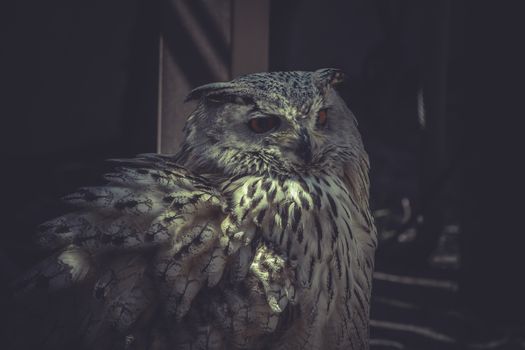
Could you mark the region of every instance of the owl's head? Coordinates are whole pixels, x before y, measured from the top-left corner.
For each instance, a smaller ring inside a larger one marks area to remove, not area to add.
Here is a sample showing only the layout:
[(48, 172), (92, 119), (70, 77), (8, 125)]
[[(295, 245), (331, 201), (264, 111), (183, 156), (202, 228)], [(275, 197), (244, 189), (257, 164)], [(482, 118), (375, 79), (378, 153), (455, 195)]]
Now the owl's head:
[(250, 74), (228, 82), (212, 83), (197, 88), (190, 93), (187, 100), (198, 100), (197, 109), (189, 116), (185, 129), (185, 137), (179, 157), (184, 164), (202, 172), (219, 172), (229, 176), (241, 174), (287, 175), (340, 169), (364, 152), (354, 117), (334, 88), (343, 78), (343, 74), (337, 69), (322, 69), (313, 72), (297, 71)]

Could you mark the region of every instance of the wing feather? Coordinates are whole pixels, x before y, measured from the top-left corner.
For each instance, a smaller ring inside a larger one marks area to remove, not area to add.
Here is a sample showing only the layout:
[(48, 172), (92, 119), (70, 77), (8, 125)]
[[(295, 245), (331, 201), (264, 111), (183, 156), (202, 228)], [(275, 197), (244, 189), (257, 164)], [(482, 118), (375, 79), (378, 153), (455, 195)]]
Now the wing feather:
[[(202, 288), (216, 286), (222, 278), (230, 255), (235, 254), (241, 245), (231, 228), (226, 234), (220, 227), (226, 217), (227, 201), (211, 182), (177, 165), (168, 157), (147, 154), (133, 159), (112, 160), (117, 166), (103, 177), (109, 182), (106, 186), (82, 188), (63, 198), (76, 210), (40, 225), (36, 238), (39, 247), (54, 253), (16, 280), (13, 287), (20, 301), (39, 293), (77, 293), (79, 302), (89, 306), (65, 315), (61, 313), (54, 316), (69, 321), (41, 336), (55, 339), (49, 347), (80, 337), (84, 347), (115, 347), (109, 339), (118, 334), (122, 342), (129, 341), (128, 334), (141, 335), (140, 323), (153, 332), (154, 317), (165, 317), (180, 320), (187, 314), (193, 300)], [(249, 262), (243, 253), (242, 268), (247, 271)]]
[[(274, 331), (280, 314), (288, 303), (294, 303), (295, 296), (290, 266), (285, 266), (283, 260), (259, 240), (257, 231), (261, 224), (259, 214), (263, 205), (252, 205), (242, 216), (231, 206), (231, 191), (174, 163), (170, 157), (147, 154), (136, 158), (112, 160), (116, 167), (105, 176), (107, 186), (81, 188), (63, 199), (76, 210), (43, 223), (36, 234), (37, 245), (50, 252), (48, 257), (18, 278), (13, 287), (21, 306), (25, 307), (24, 299), (40, 300), (34, 295), (44, 295), (45, 302), (35, 301), (42, 310), (34, 320), (34, 327), (39, 328), (39, 337), (31, 338), (31, 344), (45, 349), (72, 348), (122, 349), (127, 348), (167, 348), (180, 345), (207, 348), (213, 343), (219, 348), (224, 347), (226, 337), (233, 338), (227, 342), (242, 348), (255, 341), (257, 337)], [(18, 333), (17, 340), (26, 347), (29, 339)], [(194, 311), (189, 313), (196, 297), (204, 290)], [(246, 179), (237, 178), (232, 186), (242, 186)], [(27, 323), (26, 317), (18, 325), (21, 330)], [(200, 319), (208, 314), (214, 321)], [(56, 325), (52, 327), (41, 327), (42, 323)]]

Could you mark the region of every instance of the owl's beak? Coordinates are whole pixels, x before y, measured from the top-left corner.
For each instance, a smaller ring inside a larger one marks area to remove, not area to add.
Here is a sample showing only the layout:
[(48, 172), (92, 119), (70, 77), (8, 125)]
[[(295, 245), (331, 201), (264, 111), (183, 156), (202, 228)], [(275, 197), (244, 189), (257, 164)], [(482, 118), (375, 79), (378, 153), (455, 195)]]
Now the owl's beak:
[(310, 137), (307, 131), (303, 128), (301, 128), (301, 129), (298, 136), (299, 136), (297, 148), (296, 153), (300, 158), (304, 160), (305, 163), (310, 163), (312, 159), (312, 150)]

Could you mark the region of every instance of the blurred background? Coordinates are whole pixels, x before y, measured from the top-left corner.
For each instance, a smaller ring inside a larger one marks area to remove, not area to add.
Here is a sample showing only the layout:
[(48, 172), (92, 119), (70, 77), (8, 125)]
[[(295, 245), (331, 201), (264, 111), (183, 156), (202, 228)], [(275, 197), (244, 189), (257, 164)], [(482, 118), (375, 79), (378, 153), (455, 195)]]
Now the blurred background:
[(182, 103), (189, 90), (206, 82), (227, 80), (251, 72), (285, 70), (313, 70), (326, 67), (342, 68), (348, 77), (340, 92), (358, 119), (364, 141), (371, 158), (372, 205), (380, 237), (373, 294), (371, 327), (372, 349), (525, 349), (525, 239), (520, 169), (524, 142), (519, 122), (523, 118), (521, 69), (524, 26), (518, 2), (379, 0), (316, 1), (310, 0), (51, 0), (47, 1), (27, 0), (22, 2), (8, 1), (2, 4), (0, 82), (3, 101), (0, 105), (2, 228), (0, 239), (0, 265), (1, 293), (7, 293), (7, 282), (39, 258), (31, 248), (31, 235), (37, 224), (64, 211), (57, 199), (81, 185), (99, 182), (106, 158), (127, 157), (146, 152), (176, 153), (185, 119), (194, 105)]

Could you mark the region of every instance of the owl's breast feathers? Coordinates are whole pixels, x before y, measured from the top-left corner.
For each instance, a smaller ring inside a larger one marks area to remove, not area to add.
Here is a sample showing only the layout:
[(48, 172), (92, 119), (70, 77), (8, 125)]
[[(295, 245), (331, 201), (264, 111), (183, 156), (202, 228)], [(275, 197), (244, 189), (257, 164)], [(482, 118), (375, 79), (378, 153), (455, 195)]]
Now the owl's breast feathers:
[[(373, 265), (373, 255), (376, 245), (375, 230), (370, 218), (367, 199), (364, 203), (354, 192), (358, 183), (352, 188), (347, 183), (350, 179), (325, 173), (283, 179), (267, 177), (249, 176), (225, 183), (222, 190), (230, 199), (231, 220), (237, 222), (236, 228), (248, 234), (254, 247), (264, 247), (264, 253), (258, 248), (255, 261), (251, 264), (250, 273), (256, 276), (265, 289), (267, 301), (273, 312), (279, 313), (287, 307), (302, 316), (291, 318), (284, 317), (278, 328), (279, 338), (276, 342), (276, 348), (289, 348), (316, 349), (321, 347), (336, 349), (351, 348), (359, 349), (367, 347), (369, 303)], [(276, 271), (271, 264), (260, 266), (261, 255), (265, 260), (282, 262), (278, 274), (264, 273), (260, 270)]]

